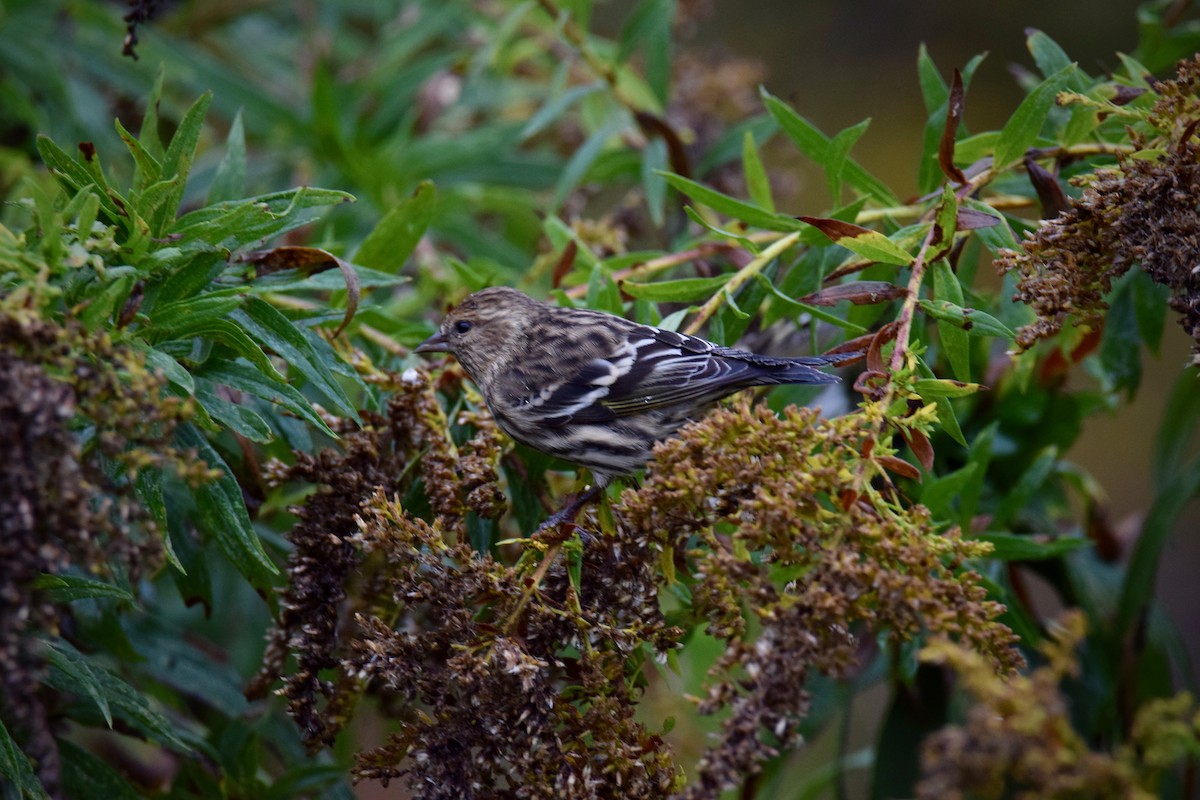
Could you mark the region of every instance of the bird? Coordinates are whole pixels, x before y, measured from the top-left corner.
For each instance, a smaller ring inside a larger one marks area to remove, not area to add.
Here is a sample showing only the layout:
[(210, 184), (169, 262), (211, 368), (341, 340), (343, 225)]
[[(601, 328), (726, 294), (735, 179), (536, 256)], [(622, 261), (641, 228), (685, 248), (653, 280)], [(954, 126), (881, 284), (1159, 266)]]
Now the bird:
[(699, 417), (716, 401), (749, 387), (782, 384), (831, 384), (840, 378), (820, 370), (858, 358), (860, 353), (788, 358), (779, 358), (723, 346), (698, 337), (643, 324), (598, 311), (557, 306), (537, 300), (513, 288), (497, 286), (475, 291), (447, 313), (437, 331), (413, 350), (418, 353), (452, 353), (478, 388), (499, 428), (519, 443), (590, 470), (599, 488), (648, 464), (655, 443), (674, 434), (685, 422)]

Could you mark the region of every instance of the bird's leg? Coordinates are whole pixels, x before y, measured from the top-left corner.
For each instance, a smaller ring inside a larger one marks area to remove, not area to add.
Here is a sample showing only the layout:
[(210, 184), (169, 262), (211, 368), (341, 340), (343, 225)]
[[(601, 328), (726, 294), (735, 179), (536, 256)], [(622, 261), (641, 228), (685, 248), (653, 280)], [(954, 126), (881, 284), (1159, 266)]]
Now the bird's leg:
[[(569, 503), (546, 519), (533, 534), (533, 538), (541, 538), (546, 534), (565, 523), (573, 523), (583, 507), (597, 498), (604, 489), (597, 484), (593, 485), (576, 495)], [(567, 537), (561, 536), (562, 540)]]

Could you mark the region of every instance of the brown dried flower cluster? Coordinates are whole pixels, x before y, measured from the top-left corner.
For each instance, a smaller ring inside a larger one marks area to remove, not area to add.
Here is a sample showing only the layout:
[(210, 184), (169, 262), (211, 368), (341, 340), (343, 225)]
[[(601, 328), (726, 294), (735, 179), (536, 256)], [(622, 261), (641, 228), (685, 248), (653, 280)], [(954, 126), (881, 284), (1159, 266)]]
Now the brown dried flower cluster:
[[(345, 438), (343, 452), (304, 457), (277, 478), (313, 481), (320, 487), (299, 510), (283, 614), (253, 692), (282, 676), (285, 696), (311, 747), (329, 742), (346, 721), (363, 691), (378, 695), (401, 727), (384, 746), (360, 756), (356, 776), (384, 780), (402, 777), (424, 798), (509, 797), (521, 786), (523, 797), (662, 797), (672, 789), (679, 774), (660, 739), (634, 720), (638, 668), (647, 644), (660, 651), (673, 646), (681, 632), (666, 627), (656, 601), (652, 555), (617, 537), (602, 537), (560, 559), (549, 554), (539, 567), (532, 550), (514, 566), (473, 550), (467, 538), (466, 509), (491, 517), (504, 510), (494, 468), (501, 450), (496, 429), (487, 415), (467, 412), (456, 421), (475, 427), (475, 437), (457, 449), (448, 437), (446, 420), (426, 374), (411, 372), (403, 378), (385, 416), (366, 414), (366, 428)], [(416, 517), (409, 505), (419, 506), (418, 478), (430, 503), (433, 523)], [(295, 653), (296, 671), (286, 676), (287, 654)]]
[(1084, 640), (1087, 619), (1080, 611), (1065, 614), (1055, 636), (1040, 648), (1048, 663), (1028, 674), (1001, 681), (979, 653), (946, 641), (933, 643), (921, 653), (925, 661), (949, 665), (959, 676), (963, 688), (974, 700), (961, 725), (944, 728), (924, 740), (922, 755), (922, 776), (916, 796), (930, 800), (957, 800), (964, 797), (987, 798), (1076, 797), (1149, 800), (1158, 796), (1157, 785), (1163, 771), (1200, 749), (1200, 710), (1187, 693), (1147, 703), (1138, 709), (1129, 740), (1113, 753), (1094, 752), (1071, 724), (1068, 703), (1058, 685), (1065, 679), (1077, 677), (1080, 669), (1072, 651)]
[(191, 416), (190, 405), (166, 392), (164, 379), (148, 371), (137, 352), (112, 343), (108, 335), (47, 323), (25, 308), (0, 311), (0, 478), (0, 616), (0, 707), (6, 722), (25, 743), (24, 750), (37, 761), (42, 781), (53, 794), (59, 782), (57, 749), (38, 687), (44, 663), (34, 632), (57, 633), (67, 611), (33, 586), (42, 573), (59, 574), (71, 567), (87, 575), (120, 573), (134, 581), (161, 563), (161, 544), (155, 520), (133, 491), (139, 472), (169, 468), (192, 479), (202, 479), (208, 472), (195, 456), (169, 447), (176, 425)]
[[(367, 414), (365, 430), (346, 436), (343, 452), (301, 459), (279, 477), (320, 485), (298, 514), (285, 608), (256, 689), (282, 677), (285, 696), (311, 747), (330, 742), (364, 692), (375, 696), (399, 728), (383, 746), (359, 755), (355, 775), (387, 782), (401, 777), (420, 798), (712, 798), (757, 771), (762, 761), (795, 741), (796, 724), (808, 710), (807, 679), (813, 671), (842, 676), (859, 664), (856, 636), (886, 631), (899, 641), (933, 632), (962, 641), (1002, 674), (1023, 664), (1010, 631), (995, 620), (1001, 611), (962, 562), (988, 548), (962, 539), (956, 529), (938, 534), (924, 508), (905, 508), (886, 488), (887, 448), (877, 442), (879, 410), (826, 421), (810, 410), (789, 409), (782, 418), (747, 401), (711, 414), (660, 446), (644, 487), (624, 494), (612, 521), (569, 541), (523, 540), (524, 549), (477, 551), (468, 539), (465, 509), (498, 514), (495, 462), (502, 449), (487, 414), (471, 411), (455, 420), (475, 430), (474, 438), (455, 449), (433, 386), (424, 373), (410, 372), (383, 416)], [(671, 583), (691, 596), (690, 607), (675, 611), (687, 626), (703, 625), (728, 643), (700, 711), (731, 710), (720, 737), (687, 787), (667, 745), (635, 717), (646, 659), (679, 647), (685, 632), (665, 622), (658, 592)], [(464, 391), (454, 370), (440, 377), (451, 395)], [(296, 670), (286, 675), (287, 655), (296, 657)]]
[(684, 557), (696, 582), (690, 586), (694, 613), (708, 622), (708, 633), (726, 640), (726, 650), (712, 672), (716, 680), (699, 706), (704, 714), (730, 708), (719, 743), (708, 752), (684, 798), (711, 798), (742, 783), (765, 760), (796, 741), (796, 725), (809, 709), (806, 679), (812, 669), (833, 676), (844, 675), (859, 663), (854, 633), (888, 631), (895, 640), (911, 639), (925, 632), (953, 636), (968, 645), (999, 673), (1010, 673), (1023, 663), (1011, 631), (995, 620), (1004, 608), (988, 600), (977, 575), (960, 564), (987, 549), (961, 539), (958, 529), (936, 534), (926, 509), (895, 504), (869, 488), (854, 490), (856, 474), (882, 475), (882, 468), (863, 456), (878, 431), (866, 413), (822, 420), (815, 410), (791, 407), (780, 416), (744, 401), (714, 412), (656, 448), (656, 464), (670, 464), (670, 469), (653, 468), (643, 489), (623, 495), (622, 518), (636, 535)]
[(1193, 269), (1200, 260), (1200, 218), (1195, 211), (1200, 203), (1200, 144), (1194, 139), (1200, 118), (1200, 58), (1179, 63), (1177, 79), (1155, 85), (1159, 98), (1145, 119), (1155, 133), (1152, 138), (1131, 132), (1133, 142), (1139, 155), (1119, 158), (1118, 168), (1101, 170), (1077, 180), (1085, 187), (1081, 197), (1071, 201), (1070, 208), (1045, 223), (1023, 245), (1022, 252), (1008, 252), (996, 262), (1001, 272), (1016, 271), (1020, 279), (1015, 298), (1032, 306), (1039, 320), (1018, 332), (1018, 343), (1023, 349), (1057, 333), (1068, 316), (1078, 323), (1094, 325), (1102, 321), (1106, 307), (1104, 299), (1116, 280), (1133, 267), (1141, 266), (1155, 281), (1171, 288), (1171, 306), (1182, 315), (1181, 323), (1200, 349), (1200, 278)]

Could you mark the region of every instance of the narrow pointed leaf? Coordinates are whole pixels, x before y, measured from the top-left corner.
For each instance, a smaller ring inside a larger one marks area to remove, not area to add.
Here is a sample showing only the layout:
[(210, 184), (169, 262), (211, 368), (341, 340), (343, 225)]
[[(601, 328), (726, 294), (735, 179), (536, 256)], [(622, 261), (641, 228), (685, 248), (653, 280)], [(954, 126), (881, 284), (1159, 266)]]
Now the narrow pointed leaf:
[(207, 200), (209, 204), (235, 200), (244, 196), (245, 192), (246, 164), (246, 145), (241, 108), (235, 116), (226, 139), (226, 149), (209, 190)]
[(850, 223), (834, 219), (800, 216), (800, 220), (814, 226), (835, 243), (848, 249), (862, 257), (873, 261), (906, 266), (912, 263), (914, 257), (889, 239), (882, 233)]
[(699, 204), (706, 206), (717, 212), (741, 221), (751, 226), (775, 231), (790, 232), (804, 229), (804, 225), (797, 219), (773, 213), (754, 205), (737, 200), (689, 179), (670, 173), (664, 173), (664, 177), (670, 185)]
[(1028, 149), (1035, 143), (1057, 95), (1074, 73), (1075, 65), (1069, 64), (1044, 80), (1027, 95), (1001, 131), (995, 147), (993, 168), (997, 170), (1004, 169), (1021, 160)]
[(394, 273), (399, 271), (415, 248), (432, 220), (437, 198), (434, 186), (430, 181), (423, 181), (411, 195), (385, 214), (363, 241), (353, 258), (354, 263), (385, 272)]

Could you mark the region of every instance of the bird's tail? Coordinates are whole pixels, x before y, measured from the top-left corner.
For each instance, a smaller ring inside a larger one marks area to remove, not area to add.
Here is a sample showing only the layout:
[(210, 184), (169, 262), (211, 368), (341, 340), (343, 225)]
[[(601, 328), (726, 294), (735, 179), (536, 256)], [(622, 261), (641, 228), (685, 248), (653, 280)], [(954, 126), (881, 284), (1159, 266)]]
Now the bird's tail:
[(822, 371), (822, 367), (838, 366), (861, 358), (863, 354), (859, 352), (852, 352), (809, 357), (777, 358), (763, 357), (759, 365), (766, 368), (766, 376), (781, 384), (828, 384), (841, 382), (838, 376)]

